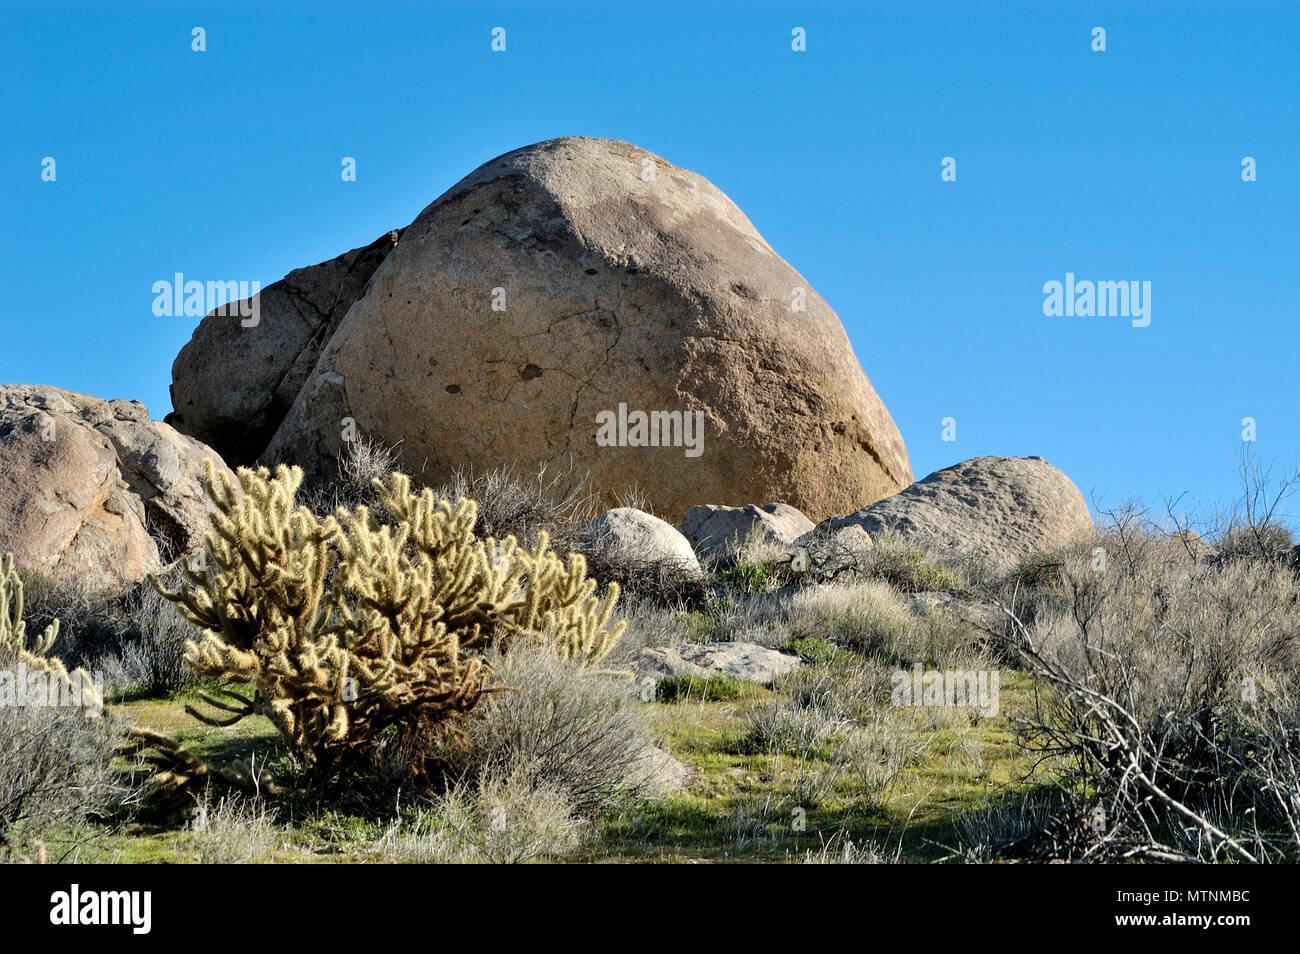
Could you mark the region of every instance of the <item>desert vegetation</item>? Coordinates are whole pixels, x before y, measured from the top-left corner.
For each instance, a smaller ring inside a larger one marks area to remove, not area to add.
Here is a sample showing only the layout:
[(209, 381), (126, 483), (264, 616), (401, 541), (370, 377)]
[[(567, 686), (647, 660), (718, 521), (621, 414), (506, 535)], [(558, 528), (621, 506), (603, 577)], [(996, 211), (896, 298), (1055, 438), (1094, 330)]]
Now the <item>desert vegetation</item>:
[[(974, 555), (881, 533), (865, 554), (836, 554), (834, 572), (824, 574), (809, 555), (751, 533), (705, 564), (702, 576), (600, 553), (582, 531), (595, 511), (579, 487), (514, 471), (465, 476), (440, 489), (416, 490), (383, 448), (365, 447), (340, 466), (340, 483), (300, 494), (301, 471), (241, 469), (238, 485), (211, 469), (212, 526), (205, 543), (142, 586), (104, 597), (4, 565), (0, 574), (0, 669), (23, 665), (68, 681), (83, 669), (101, 673), (104, 711), (97, 719), (76, 708), (0, 706), (0, 850), (5, 860), (256, 862), (284, 861), (503, 862), (590, 860), (743, 860), (821, 863), (1123, 861), (1267, 863), (1300, 859), (1300, 585), (1293, 541), (1256, 474), (1245, 505), (1199, 537), (1182, 522), (1132, 506), (1104, 514), (1095, 535), (994, 570)], [(716, 671), (647, 672), (646, 654), (678, 646), (731, 646), (774, 652), (791, 664), (767, 681)]]

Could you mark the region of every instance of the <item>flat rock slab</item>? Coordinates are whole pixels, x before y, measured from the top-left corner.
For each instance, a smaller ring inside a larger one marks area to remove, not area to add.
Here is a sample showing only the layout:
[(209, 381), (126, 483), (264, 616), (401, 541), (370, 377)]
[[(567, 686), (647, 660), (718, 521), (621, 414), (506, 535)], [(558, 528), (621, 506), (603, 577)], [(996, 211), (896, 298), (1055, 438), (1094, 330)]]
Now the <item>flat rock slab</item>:
[(706, 678), (715, 674), (766, 685), (778, 677), (800, 666), (800, 660), (796, 657), (750, 643), (736, 642), (715, 642), (703, 644), (686, 644), (642, 649), (633, 662), (633, 669), (636, 675), (666, 676), (690, 674)]

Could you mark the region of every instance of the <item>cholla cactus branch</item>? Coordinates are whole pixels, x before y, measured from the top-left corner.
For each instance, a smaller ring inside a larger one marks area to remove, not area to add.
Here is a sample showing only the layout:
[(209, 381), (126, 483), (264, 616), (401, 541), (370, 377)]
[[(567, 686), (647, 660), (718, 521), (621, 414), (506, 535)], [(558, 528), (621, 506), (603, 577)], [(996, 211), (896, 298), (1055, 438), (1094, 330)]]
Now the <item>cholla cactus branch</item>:
[(439, 740), (458, 734), (458, 717), (474, 708), (491, 688), (483, 651), (522, 640), (548, 645), (562, 657), (593, 665), (608, 652), (624, 626), (609, 626), (618, 588), (598, 597), (580, 556), (564, 562), (548, 551), (544, 534), (532, 551), (521, 550), (513, 538), (478, 540), (472, 535), (478, 512), (473, 500), (441, 501), (428, 489), (413, 492), (409, 478), (399, 473), (374, 484), (384, 512), (392, 518), (381, 523), (367, 507), (343, 508), (324, 520), (294, 502), (303, 474), (296, 468), (238, 470), (243, 496), (209, 462), (206, 485), (215, 509), (201, 562), (184, 568), (188, 586), (170, 592), (155, 578), (154, 585), (204, 631), (201, 640), (187, 644), (187, 661), (199, 674), (230, 685), (251, 684), (251, 700), (231, 692), (204, 700), (217, 712), (196, 716), (224, 726), (257, 712), (271, 719), (292, 749), (323, 777), (358, 767), (390, 741), (413, 753), (412, 774), (423, 778), (430, 768), (421, 762)]

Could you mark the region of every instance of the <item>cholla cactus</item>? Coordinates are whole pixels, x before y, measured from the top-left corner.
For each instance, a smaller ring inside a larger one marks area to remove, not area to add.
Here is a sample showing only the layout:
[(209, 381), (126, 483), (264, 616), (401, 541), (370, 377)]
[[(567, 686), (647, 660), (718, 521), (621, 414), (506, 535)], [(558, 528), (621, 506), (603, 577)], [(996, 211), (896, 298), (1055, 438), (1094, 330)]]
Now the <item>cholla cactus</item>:
[[(506, 650), (516, 640), (548, 645), (558, 656), (587, 665), (596, 665), (606, 656), (626, 627), (626, 622), (609, 625), (620, 591), (617, 584), (610, 584), (603, 598), (597, 595), (597, 581), (586, 578), (586, 562), (580, 554), (571, 554), (566, 563), (548, 549), (549, 537), (543, 530), (531, 552), (519, 548), (515, 539), (475, 541), (471, 533), (477, 517), (474, 501), (462, 499), (454, 507), (446, 501), (437, 501), (431, 489), (412, 494), (408, 476), (393, 473), (388, 484), (377, 483), (383, 505), (401, 526), (409, 528), (411, 543), (419, 559), (432, 561), (452, 591), (448, 615), (453, 624), (474, 628), (465, 645), (475, 650), (492, 642)], [(472, 547), (480, 554), (479, 577), (454, 584), (447, 553), (459, 554), (461, 547)]]
[(54, 620), (29, 648), (26, 644), (26, 625), (23, 619), (24, 591), (21, 579), (16, 571), (13, 554), (6, 554), (0, 560), (0, 662), (21, 661), (33, 666), (48, 662), (45, 657), (58, 635), (60, 621)]
[(21, 664), (29, 671), (41, 673), (61, 683), (61, 690), (78, 693), (90, 711), (99, 712), (100, 699), (91, 677), (81, 669), (69, 672), (60, 658), (47, 656), (59, 633), (59, 620), (54, 620), (39, 637), (34, 638), (31, 645), (27, 644), (26, 624), (23, 619), (24, 599), (23, 583), (15, 568), (13, 554), (6, 554), (0, 560), (0, 667)]
[(153, 583), (204, 631), (202, 640), (188, 644), (186, 661), (200, 674), (229, 684), (250, 683), (255, 690), (250, 700), (231, 691), (204, 699), (223, 714), (192, 713), (203, 720), (226, 726), (256, 711), (269, 717), (293, 749), (322, 774), (359, 763), (390, 739), (412, 755), (415, 775), (426, 772), (420, 760), (438, 737), (456, 731), (456, 716), (472, 709), (490, 689), (481, 651), (522, 639), (548, 643), (562, 656), (598, 663), (623, 628), (608, 626), (618, 590), (599, 599), (579, 557), (563, 564), (540, 543), (536, 551), (521, 551), (513, 539), (479, 541), (472, 535), (477, 511), (473, 501), (438, 501), (430, 490), (412, 494), (409, 479), (399, 473), (375, 486), (392, 521), (381, 524), (368, 508), (342, 509), (323, 520), (293, 502), (303, 474), (295, 467), (238, 471), (244, 498), (238, 500), (228, 477), (208, 464), (207, 484), (215, 509), (201, 566), (185, 566), (189, 587), (173, 592)]

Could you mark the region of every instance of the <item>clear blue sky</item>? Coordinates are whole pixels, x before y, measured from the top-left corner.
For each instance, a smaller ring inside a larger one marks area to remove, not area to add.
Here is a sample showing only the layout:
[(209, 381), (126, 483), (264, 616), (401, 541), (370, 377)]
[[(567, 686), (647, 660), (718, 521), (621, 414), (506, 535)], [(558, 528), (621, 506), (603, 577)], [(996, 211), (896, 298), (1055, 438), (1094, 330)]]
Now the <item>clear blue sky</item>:
[[(409, 223), (425, 205), (480, 163), (523, 144), (570, 133), (626, 139), (706, 176), (735, 200), (779, 253), (804, 274), (844, 321), (861, 363), (898, 423), (918, 476), (977, 454), (1043, 455), (1104, 503), (1185, 493), (1199, 506), (1232, 499), (1243, 416), (1257, 419), (1259, 457), (1294, 467), (1300, 447), (1298, 284), (1300, 269), (1300, 4), (1292, 3), (564, 3), (258, 3), (3, 4), (0, 46), (3, 117), (0, 276), (5, 292), (0, 381), (50, 384), (107, 397), (137, 397), (159, 418), (169, 410), (170, 365), (195, 319), (154, 317), (152, 283), (173, 276), (272, 281)], [(1082, 279), (1151, 281), (1153, 321), (1044, 317), (1042, 284), (1070, 271)], [(358, 182), (340, 180), (341, 157), (357, 158)], [(957, 158), (957, 182), (940, 182), (940, 159)], [(1258, 182), (1241, 181), (1241, 157), (1257, 158)], [(492, 27), (507, 28), (507, 52), (490, 51)], [(790, 50), (792, 27), (807, 29), (807, 53)], [(192, 27), (207, 29), (207, 53), (191, 51)], [(44, 156), (56, 157), (57, 182), (40, 181)], [(1107, 52), (1091, 51), (1093, 26), (1107, 29)], [(942, 442), (940, 420), (957, 419), (957, 442)]]

